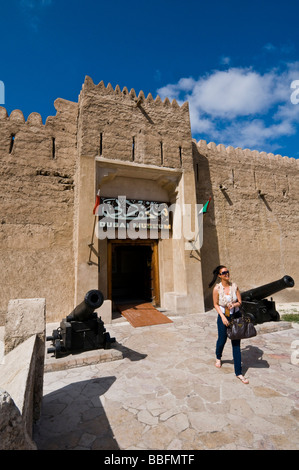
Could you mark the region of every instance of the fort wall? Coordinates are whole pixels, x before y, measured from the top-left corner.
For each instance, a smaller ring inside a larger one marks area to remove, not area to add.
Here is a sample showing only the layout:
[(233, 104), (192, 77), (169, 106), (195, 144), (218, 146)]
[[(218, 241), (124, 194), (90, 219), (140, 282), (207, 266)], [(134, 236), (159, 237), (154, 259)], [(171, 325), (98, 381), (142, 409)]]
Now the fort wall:
[(73, 245), (74, 180), (76, 165), (76, 140), (78, 105), (58, 98), (55, 103), (56, 116), (48, 118), (44, 126), (41, 117), (38, 113), (31, 113), (26, 122), (21, 111), (15, 110), (8, 116), (6, 109), (0, 108), (0, 236), (0, 283), (1, 287), (0, 306), (0, 315), (2, 323), (9, 299), (43, 297), (47, 299), (48, 319), (54, 318), (58, 313), (59, 305), (65, 305), (67, 309), (73, 309), (74, 282)]
[[(146, 98), (142, 91), (137, 95), (133, 89), (129, 92), (126, 87), (121, 91), (118, 84), (114, 90), (109, 83), (106, 88), (103, 82), (95, 85), (91, 78), (86, 77), (79, 99), (78, 140), (79, 175), (76, 196), (76, 204), (79, 209), (77, 227), (76, 272), (77, 300), (82, 299), (83, 292), (95, 285), (98, 279), (100, 289), (109, 297), (109, 286), (107, 282), (109, 275), (109, 248), (106, 242), (99, 243), (100, 261), (93, 255), (91, 264), (87, 265), (93, 217), (91, 210), (94, 202), (96, 191), (100, 187), (102, 197), (124, 195), (128, 198), (151, 200), (160, 200), (161, 194), (165, 193), (161, 202), (165, 202), (195, 205), (195, 187), (193, 165), (191, 130), (188, 102), (180, 107), (174, 99), (171, 103), (167, 98), (163, 102), (158, 95), (154, 100), (150, 93)], [(184, 239), (178, 241), (168, 240), (159, 240), (160, 292), (159, 298), (163, 307), (167, 304), (169, 298), (182, 301), (185, 311), (196, 311), (203, 306), (200, 263), (189, 257), (189, 251), (184, 251)]]
[[(184, 249), (184, 241), (166, 240), (159, 242), (160, 285), (162, 306), (170, 299), (175, 303), (181, 302), (181, 311), (190, 302), (190, 311), (195, 308), (201, 310), (202, 280), (207, 307), (211, 299), (209, 286), (212, 270), (219, 264), (226, 264), (231, 269), (233, 277), (243, 290), (278, 279), (288, 273), (295, 281), (292, 297), (299, 294), (299, 270), (297, 260), (299, 249), (298, 231), (299, 215), (299, 161), (286, 157), (208, 143), (192, 141), (188, 103), (181, 106), (174, 100), (155, 98), (134, 91), (100, 83), (96, 86), (90, 77), (86, 77), (77, 103), (59, 99), (55, 100), (56, 116), (49, 117), (44, 125), (39, 114), (33, 113), (25, 120), (22, 111), (16, 110), (8, 116), (6, 109), (0, 107), (0, 281), (1, 285), (0, 306), (0, 325), (3, 321), (9, 299), (18, 298), (47, 298), (47, 321), (57, 321), (72, 310), (90, 288), (104, 288), (108, 291), (108, 266), (106, 241), (101, 248), (95, 244), (90, 263), (88, 263), (94, 215), (92, 211), (97, 190), (100, 185), (103, 196), (125, 195), (129, 198), (161, 196), (170, 203), (191, 204), (204, 203), (212, 196), (208, 212), (204, 218), (203, 246), (199, 256)], [(99, 261), (96, 255), (97, 249), (101, 256)], [(280, 295), (287, 296), (289, 292), (285, 291)]]
[(174, 168), (192, 169), (192, 144), (188, 102), (179, 107), (175, 99), (171, 103), (167, 97), (163, 103), (159, 96), (154, 100), (150, 93), (146, 98), (142, 90), (138, 95), (133, 88), (130, 92), (125, 86), (122, 91), (118, 85), (114, 90), (110, 83), (106, 86), (102, 81), (96, 86), (90, 77), (86, 77), (79, 97), (78, 146), (79, 154), (93, 157), (100, 155), (106, 158), (138, 163), (149, 164)]
[(202, 257), (203, 280), (206, 303), (211, 304), (211, 290), (208, 285), (212, 278), (212, 270), (218, 265), (223, 264), (230, 268), (233, 277), (243, 291), (278, 279), (287, 274), (295, 279), (295, 288), (277, 294), (277, 299), (292, 299), (299, 298), (299, 266), (298, 262), (299, 244), (298, 232), (299, 222), (299, 160), (266, 153), (231, 147), (193, 140), (194, 172), (197, 185), (197, 203), (205, 203), (211, 195), (211, 203), (203, 222), (204, 226)]

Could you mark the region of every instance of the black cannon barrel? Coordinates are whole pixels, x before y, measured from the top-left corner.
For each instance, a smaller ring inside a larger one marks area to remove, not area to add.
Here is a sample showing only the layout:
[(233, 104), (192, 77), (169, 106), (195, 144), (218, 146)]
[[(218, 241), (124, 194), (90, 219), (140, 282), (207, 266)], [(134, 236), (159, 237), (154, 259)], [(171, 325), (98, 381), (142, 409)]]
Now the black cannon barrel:
[(94, 311), (96, 309), (100, 307), (104, 303), (104, 298), (102, 292), (98, 290), (94, 289), (87, 292), (85, 296), (83, 301), (77, 306), (75, 308), (67, 317), (67, 321), (84, 321), (88, 319)]
[(286, 275), (279, 280), (249, 290), (241, 293), (241, 297), (243, 301), (261, 300), (274, 294), (286, 288), (293, 287), (295, 283), (292, 277)]

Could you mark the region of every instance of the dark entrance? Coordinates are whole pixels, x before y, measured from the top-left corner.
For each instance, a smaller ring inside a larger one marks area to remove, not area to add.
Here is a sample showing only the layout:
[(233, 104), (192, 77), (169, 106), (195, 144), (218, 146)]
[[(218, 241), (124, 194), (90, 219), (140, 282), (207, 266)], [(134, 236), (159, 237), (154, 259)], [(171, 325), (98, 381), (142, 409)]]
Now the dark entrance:
[(116, 245), (113, 247), (112, 258), (112, 300), (115, 302), (130, 302), (141, 301), (152, 302), (152, 250), (151, 246), (145, 245), (134, 246), (124, 244), (126, 245)]
[(157, 240), (138, 240), (134, 241), (128, 240), (115, 240), (108, 243), (108, 298), (112, 299), (114, 304), (121, 303), (128, 303), (151, 302), (158, 307), (159, 304), (159, 283), (158, 260), (158, 245)]

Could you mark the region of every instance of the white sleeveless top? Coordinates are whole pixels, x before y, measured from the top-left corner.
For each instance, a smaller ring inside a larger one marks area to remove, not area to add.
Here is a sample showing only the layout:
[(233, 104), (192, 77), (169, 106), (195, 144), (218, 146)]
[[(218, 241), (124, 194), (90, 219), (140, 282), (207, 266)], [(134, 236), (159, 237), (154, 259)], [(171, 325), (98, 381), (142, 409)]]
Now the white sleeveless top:
[[(229, 293), (230, 294), (225, 294), (224, 289), (224, 287), (221, 282), (216, 286), (219, 294), (219, 305), (223, 313), (225, 314), (225, 308), (228, 303), (232, 302), (236, 302), (238, 301), (236, 291), (237, 293), (237, 285), (234, 283), (230, 284)], [(235, 307), (231, 309), (230, 310), (230, 315), (231, 315), (239, 310), (239, 307)]]

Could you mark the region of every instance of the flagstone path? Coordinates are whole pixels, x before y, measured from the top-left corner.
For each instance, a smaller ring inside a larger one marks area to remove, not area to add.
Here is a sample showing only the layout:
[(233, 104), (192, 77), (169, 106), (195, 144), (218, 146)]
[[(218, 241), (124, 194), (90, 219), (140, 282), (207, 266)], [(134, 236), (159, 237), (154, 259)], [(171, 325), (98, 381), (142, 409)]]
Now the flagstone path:
[(35, 429), (34, 437), (39, 449), (65, 449), (146, 450), (277, 449), (299, 449), (299, 330), (284, 322), (260, 325), (258, 335), (254, 338), (242, 341), (243, 374), (250, 379), (249, 385), (242, 384), (234, 375), (230, 340), (225, 346), (222, 369), (214, 367), (214, 352), (217, 335), (215, 311), (184, 316), (170, 316), (174, 323), (135, 328), (125, 321), (105, 325), (107, 331), (118, 340), (114, 347), (122, 351), (123, 359), (53, 372), (45, 372), (43, 410), (41, 418)]

